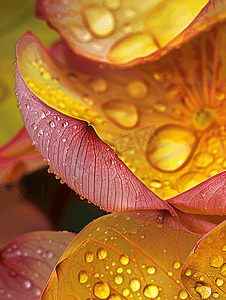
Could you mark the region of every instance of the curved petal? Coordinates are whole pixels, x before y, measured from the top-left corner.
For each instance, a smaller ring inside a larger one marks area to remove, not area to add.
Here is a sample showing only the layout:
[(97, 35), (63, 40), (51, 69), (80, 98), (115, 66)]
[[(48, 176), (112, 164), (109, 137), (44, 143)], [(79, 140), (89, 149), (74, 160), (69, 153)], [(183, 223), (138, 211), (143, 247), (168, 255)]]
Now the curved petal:
[(15, 239), (4, 247), (0, 252), (1, 256), (0, 263), (0, 299), (3, 300), (7, 299), (18, 300), (26, 299), (27, 300), (36, 300), (40, 299), (41, 293), (46, 284), (49, 277), (55, 265), (66, 248), (76, 235), (71, 233), (51, 232), (36, 232), (23, 235)]
[(226, 231), (226, 222), (223, 222), (213, 230), (203, 237), (198, 243), (187, 259), (181, 273), (182, 281), (184, 285), (191, 295), (196, 299), (224, 299), (226, 295), (225, 286), (226, 264), (226, 245), (225, 241)]
[(182, 193), (168, 200), (169, 203), (182, 210), (188, 213), (198, 213), (214, 215), (221, 215), (226, 214), (226, 172), (222, 172), (212, 177), (189, 190)]
[(89, 299), (139, 299), (139, 295), (143, 299), (154, 299), (158, 297), (170, 299), (184, 299), (192, 299), (185, 290), (179, 279), (180, 271), (185, 259), (198, 240), (197, 236), (193, 235), (188, 231), (173, 217), (168, 212), (164, 211), (136, 210), (138, 211), (126, 211), (102, 217), (92, 222), (83, 230), (79, 234), (64, 254), (55, 269), (44, 291), (41, 299)]
[(151, 191), (135, 176), (108, 145), (99, 139), (92, 127), (83, 121), (74, 119), (65, 115), (46, 105), (35, 95), (30, 91), (23, 79), (16, 64), (16, 90), (19, 104), (24, 122), (35, 146), (39, 149), (49, 165), (51, 170), (62, 178), (72, 188), (82, 196), (109, 211), (113, 211), (136, 208), (144, 208), (167, 209), (172, 212), (174, 211), (170, 206)]
[(15, 181), (27, 172), (33, 172), (33, 171), (44, 167), (43, 157), (35, 151), (35, 147), (32, 145), (32, 141), (29, 136), (24, 126), (9, 142), (0, 148), (0, 180), (5, 184), (11, 183)]
[(68, 43), (75, 52), (99, 61), (119, 65), (133, 65), (145, 60), (155, 60), (166, 53), (171, 49), (179, 46), (190, 38), (196, 35), (201, 31), (207, 29), (215, 23), (225, 18), (226, 5), (224, 1), (211, 0), (189, 1), (170, 0), (162, 1), (135, 1), (118, 0), (112, 1), (106, 0), (100, 4), (97, 0), (90, 3), (87, 1), (64, 1), (36, 0), (36, 17), (43, 19), (52, 27), (60, 33), (62, 37), (66, 39)]
[(225, 169), (226, 165), (225, 148), (225, 100), (226, 96), (225, 81), (226, 68), (225, 54), (226, 28), (225, 24), (218, 24), (210, 31), (202, 34), (158, 61), (123, 70), (96, 63), (76, 56), (62, 43), (56, 44), (51, 52), (52, 58), (31, 34), (27, 34), (20, 40), (17, 50), (17, 61), (22, 76), (31, 91), (48, 105), (65, 114), (88, 121), (94, 126), (97, 133), (103, 140), (113, 147), (118, 155), (143, 182), (163, 199), (167, 199), (194, 186)]

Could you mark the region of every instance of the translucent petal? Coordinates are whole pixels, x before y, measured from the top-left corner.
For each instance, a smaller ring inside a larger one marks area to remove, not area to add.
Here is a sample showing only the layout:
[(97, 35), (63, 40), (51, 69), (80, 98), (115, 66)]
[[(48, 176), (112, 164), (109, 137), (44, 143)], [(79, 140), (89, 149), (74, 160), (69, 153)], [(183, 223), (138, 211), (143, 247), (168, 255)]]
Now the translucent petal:
[(68, 245), (72, 241), (76, 234), (55, 232), (33, 232), (21, 236), (15, 239), (1, 250), (0, 271), (0, 299), (3, 300), (7, 299), (18, 300), (22, 299), (31, 300), (41, 299), (40, 298), (42, 291), (45, 286), (53, 268)]
[(180, 280), (180, 272), (185, 259), (199, 238), (185, 230), (169, 213), (161, 211), (138, 210), (118, 213), (99, 218), (88, 225), (77, 237), (66, 251), (57, 265), (45, 289), (41, 299), (79, 299), (135, 299), (165, 299), (193, 299), (187, 293)]
[(196, 299), (224, 299), (226, 294), (225, 289), (226, 261), (226, 222), (223, 222), (213, 230), (203, 237), (198, 243), (187, 259), (181, 273), (182, 281), (184, 285), (191, 295)]

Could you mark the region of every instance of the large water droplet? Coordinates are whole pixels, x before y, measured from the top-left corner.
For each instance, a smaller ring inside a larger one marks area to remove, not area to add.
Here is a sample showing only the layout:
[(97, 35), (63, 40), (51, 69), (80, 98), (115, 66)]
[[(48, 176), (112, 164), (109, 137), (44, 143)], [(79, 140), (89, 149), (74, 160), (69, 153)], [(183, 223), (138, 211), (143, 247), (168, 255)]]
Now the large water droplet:
[(92, 262), (94, 257), (92, 252), (90, 251), (88, 251), (86, 252), (84, 257), (86, 262), (89, 263), (91, 263)]
[(136, 107), (132, 104), (133, 103), (117, 100), (113, 100), (106, 103), (102, 106), (102, 108), (107, 117), (114, 123), (118, 126), (121, 127), (128, 129), (133, 127), (137, 124), (138, 120), (138, 115)]
[(201, 284), (202, 283), (197, 283), (195, 287), (196, 292), (200, 295), (201, 299), (208, 299), (211, 295), (211, 288), (209, 286)]
[(129, 261), (130, 261), (128, 256), (123, 254), (124, 255), (121, 255), (119, 260), (122, 265), (128, 265)]
[(88, 279), (88, 275), (86, 271), (85, 270), (81, 270), (79, 273), (78, 277), (78, 281), (81, 283), (86, 283)]
[(158, 48), (153, 41), (153, 40), (150, 34), (138, 32), (136, 33), (123, 38), (114, 44), (111, 48), (108, 54), (108, 59), (114, 61), (120, 62), (121, 63), (125, 63), (137, 58), (144, 57), (149, 55), (157, 50), (158, 50)]
[(100, 260), (104, 260), (107, 256), (107, 250), (104, 248), (99, 248), (97, 251), (97, 258)]
[(155, 168), (160, 170), (164, 172), (169, 172), (176, 171), (185, 165), (189, 160), (190, 156), (194, 150), (196, 145), (196, 139), (192, 132), (185, 128), (177, 125), (164, 125), (155, 131), (149, 140), (146, 152), (147, 159), (150, 164)]
[(153, 299), (157, 297), (159, 293), (159, 290), (157, 286), (155, 285), (149, 284), (147, 285), (146, 285), (143, 291), (144, 296), (150, 299)]
[(108, 284), (102, 282), (98, 282), (94, 285), (93, 290), (94, 295), (100, 299), (107, 299), (109, 297), (110, 293), (110, 286), (109, 288)]
[(91, 6), (87, 8), (82, 12), (83, 21), (86, 27), (91, 33), (93, 35), (98, 38), (104, 38), (109, 36), (114, 32), (116, 24), (115, 19), (115, 18), (112, 12), (102, 7), (95, 6)]
[(140, 288), (141, 285), (139, 280), (135, 279), (131, 279), (129, 284), (130, 288), (133, 292), (137, 292)]
[(220, 255), (212, 255), (209, 260), (209, 263), (211, 267), (216, 267), (214, 268), (221, 267), (224, 261), (223, 257)]

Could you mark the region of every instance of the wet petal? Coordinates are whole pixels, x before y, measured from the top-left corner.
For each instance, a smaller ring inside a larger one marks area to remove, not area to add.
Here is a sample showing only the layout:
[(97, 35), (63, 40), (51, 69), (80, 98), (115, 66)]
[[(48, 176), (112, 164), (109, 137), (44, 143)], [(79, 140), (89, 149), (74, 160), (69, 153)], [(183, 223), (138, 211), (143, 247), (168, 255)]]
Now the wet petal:
[(36, 151), (34, 146), (32, 145), (32, 141), (29, 136), (24, 126), (17, 134), (16, 136), (12, 138), (9, 142), (0, 148), (0, 179), (3, 183), (8, 184), (13, 182), (20, 178), (25, 173), (32, 172), (45, 166), (42, 158), (40, 154)]
[(23, 235), (15, 239), (6, 246), (0, 251), (1, 255), (0, 266), (0, 299), (3, 300), (7, 299), (18, 300), (22, 299), (33, 300), (40, 299), (41, 293), (47, 282), (53, 268), (68, 245), (72, 241), (76, 234), (55, 232), (35, 232)]
[(185, 290), (180, 280), (180, 271), (187, 256), (198, 240), (198, 237), (185, 230), (177, 220), (168, 213), (163, 211), (138, 210), (118, 213), (99, 218), (88, 225), (76, 238), (64, 254), (53, 273), (41, 299), (89, 299), (114, 299), (114, 300), (131, 298), (138, 299), (154, 299), (158, 297), (170, 299), (192, 299)]
[(62, 43), (55, 44), (51, 54), (57, 54), (58, 62), (50, 57), (33, 37), (28, 34), (20, 40), (17, 53), (19, 69), (30, 90), (48, 105), (70, 116), (85, 120), (92, 124), (100, 137), (111, 146), (133, 172), (140, 179), (153, 191), (165, 200), (194, 186), (225, 169), (226, 164), (225, 155), (225, 97), (226, 93), (225, 86), (225, 55), (226, 25), (218, 24), (211, 31), (204, 33), (179, 49), (172, 52), (157, 62), (144, 64), (136, 67), (123, 70), (92, 62), (76, 56)]
[(226, 245), (225, 241), (226, 233), (226, 222), (224, 222), (211, 231), (198, 242), (198, 243), (187, 259), (181, 273), (182, 281), (184, 285), (191, 295), (196, 299), (224, 299), (226, 294), (225, 290), (226, 278), (225, 279), (226, 271)]
[(189, 190), (174, 197), (168, 200), (169, 203), (182, 210), (186, 212), (200, 214), (221, 215), (226, 214), (226, 202), (225, 195), (226, 175), (226, 171), (218, 174), (203, 182)]
[(18, 102), (21, 109), (23, 119), (35, 145), (41, 152), (50, 166), (50, 172), (53, 172), (62, 178), (73, 189), (82, 196), (109, 211), (113, 211), (136, 208), (136, 207), (143, 208), (168, 209), (173, 212), (172, 208), (147, 188), (129, 169), (118, 157), (112, 149), (105, 143), (99, 139), (93, 128), (83, 121), (74, 119), (59, 112), (43, 103), (40, 99), (29, 90), (20, 73), (16, 66), (16, 90), (20, 90), (18, 97)]
[(66, 39), (68, 43), (75, 52), (96, 60), (113, 64), (125, 65), (138, 63), (142, 59), (155, 60), (166, 53), (171, 49), (180, 45), (203, 30), (207, 29), (216, 22), (225, 18), (225, 2), (212, 0), (192, 1), (139, 1), (114, 0), (112, 1), (106, 0), (100, 4), (97, 0), (90, 3), (86, 1), (79, 2), (74, 0), (62, 1), (38, 0), (36, 7), (36, 16), (45, 20), (49, 25), (60, 33), (62, 37)]

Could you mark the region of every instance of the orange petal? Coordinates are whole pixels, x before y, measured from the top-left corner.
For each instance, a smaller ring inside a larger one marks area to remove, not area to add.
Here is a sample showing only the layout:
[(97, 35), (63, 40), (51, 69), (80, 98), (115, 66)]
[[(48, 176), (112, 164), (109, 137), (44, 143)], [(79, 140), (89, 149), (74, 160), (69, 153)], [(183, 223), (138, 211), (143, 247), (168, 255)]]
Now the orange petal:
[(32, 145), (32, 141), (29, 136), (25, 128), (23, 126), (20, 130), (15, 137), (14, 137), (6, 144), (0, 148), (0, 181), (6, 184), (11, 183), (15, 181), (21, 177), (26, 172), (32, 172), (45, 166), (44, 165), (43, 160), (40, 154), (35, 151), (35, 147)]
[(226, 6), (224, 1), (209, 0), (202, 0), (196, 1), (192, 0), (182, 1), (178, 0), (154, 1), (141, 1), (111, 0), (113, 1), (106, 0), (101, 4), (97, 1), (88, 2), (71, 0), (67, 1), (61, 0), (54, 1), (46, 0), (37, 0), (36, 5), (36, 17), (43, 19), (53, 28), (57, 30), (75, 52), (96, 60), (117, 65), (133, 65), (144, 60), (155, 60), (166, 53), (171, 49), (179, 46), (190, 38), (196, 35), (201, 31), (207, 29), (215, 23), (225, 18), (225, 14)]
[(185, 230), (179, 222), (167, 212), (161, 211), (140, 210), (116, 213), (98, 219), (89, 224), (76, 238), (64, 254), (55, 269), (45, 289), (41, 299), (43, 300), (56, 299), (110, 299), (114, 300), (123, 299), (159, 299), (156, 297), (171, 299), (192, 299), (185, 290), (180, 280), (180, 270), (187, 256), (198, 240), (198, 237)]
[(15, 239), (6, 246), (0, 251), (1, 255), (0, 264), (0, 300), (6, 299), (19, 300), (27, 299), (25, 300), (36, 300), (40, 299), (41, 294), (53, 269), (63, 252), (76, 235), (76, 234), (55, 232), (36, 232), (23, 235)]
[[(173, 209), (145, 186), (129, 169), (118, 157), (112, 149), (98, 137), (93, 128), (83, 121), (75, 119), (62, 113), (47, 105), (41, 101), (42, 97), (38, 90), (45, 83), (44, 74), (40, 75), (38, 71), (34, 72), (40, 82), (39, 87), (35, 81), (27, 80), (28, 87), (23, 78), (25, 72), (33, 67), (33, 71), (35, 70), (37, 63), (32, 64), (33, 59), (37, 56), (36, 47), (48, 58), (44, 51), (33, 37), (29, 34), (23, 37), (18, 48), (18, 62), (20, 70), (16, 67), (16, 90), (19, 106), (21, 110), (23, 119), (35, 145), (46, 159), (51, 169), (65, 181), (72, 188), (82, 196), (107, 210), (113, 211), (136, 208), (144, 208), (167, 209), (173, 213)], [(101, 127), (102, 120), (78, 99), (77, 95), (70, 94), (71, 98), (67, 97), (63, 92), (53, 88), (49, 85), (50, 90), (48, 90), (46, 99), (52, 99), (60, 105), (59, 110), (66, 109), (81, 112), (84, 118), (89, 115), (93, 121)], [(55, 87), (59, 85), (58, 81), (50, 81)], [(23, 60), (28, 53), (26, 61)], [(52, 96), (49, 95), (53, 92)], [(45, 85), (44, 90), (45, 95)]]
[(225, 81), (226, 67), (225, 54), (226, 24), (218, 24), (210, 31), (202, 34), (158, 61), (123, 70), (92, 62), (74, 55), (64, 44), (60, 43), (55, 46), (50, 54), (57, 55), (59, 63), (48, 55), (35, 38), (29, 35), (24, 36), (19, 43), (17, 52), (19, 69), (30, 90), (48, 105), (65, 114), (88, 121), (94, 126), (99, 136), (106, 142), (113, 147), (118, 155), (143, 182), (163, 199), (167, 199), (194, 186), (225, 169), (226, 165), (225, 135), (226, 111), (225, 101), (226, 97)]
[(184, 285), (191, 295), (196, 299), (224, 299), (226, 295), (225, 285), (226, 267), (226, 243), (225, 239), (226, 235), (226, 222), (224, 222), (211, 231), (200, 240), (186, 261), (181, 273), (182, 281)]

